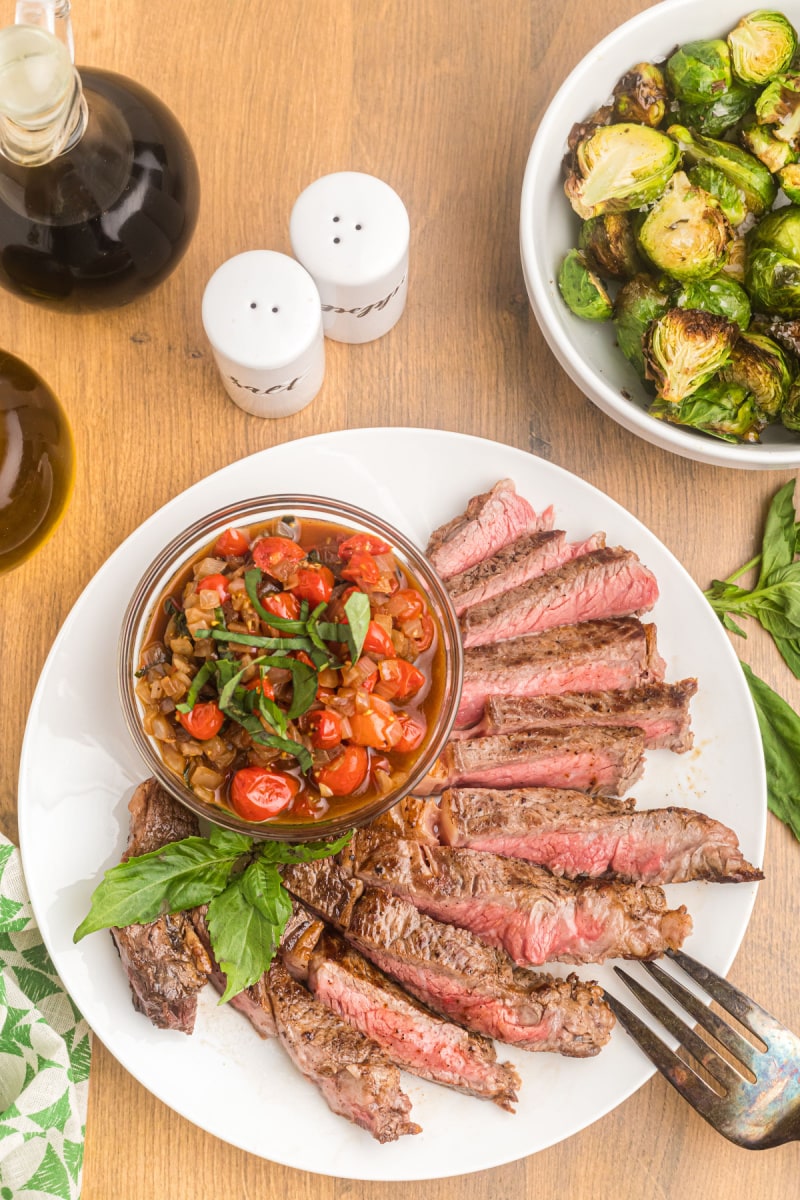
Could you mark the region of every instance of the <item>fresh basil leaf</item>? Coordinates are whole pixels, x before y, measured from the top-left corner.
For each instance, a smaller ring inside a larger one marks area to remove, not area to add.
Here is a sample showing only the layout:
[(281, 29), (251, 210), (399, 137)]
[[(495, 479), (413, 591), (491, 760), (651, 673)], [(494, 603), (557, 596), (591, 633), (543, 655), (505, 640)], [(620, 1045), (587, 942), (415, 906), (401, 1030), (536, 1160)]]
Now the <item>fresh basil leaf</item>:
[(340, 852), (350, 841), (352, 837), (352, 829), (333, 841), (314, 841), (303, 843), (290, 843), (273, 841), (261, 843), (258, 853), (260, 857), (272, 863), (291, 864), (313, 861), (317, 859), (330, 857)]
[(778, 491), (771, 502), (766, 518), (763, 536), (760, 574), (754, 591), (760, 591), (775, 574), (792, 563), (794, 558), (796, 543), (795, 509), (793, 500), (795, 481), (791, 480)]
[(784, 637), (773, 635), (773, 639), (781, 655), (795, 677), (800, 679), (800, 636)]
[(319, 621), (316, 627), (319, 636), (327, 642), (331, 641), (341, 643), (349, 641), (349, 627), (346, 623), (324, 622)]
[(257, 860), (239, 875), (208, 905), (207, 922), (214, 955), (226, 977), (226, 987), (219, 1003), (224, 1002), (258, 981), (271, 963), (292, 910), (291, 900), (283, 889), (277, 870), (262, 860)]
[(218, 706), (224, 713), (233, 698), (235, 690), (239, 687), (241, 679), (246, 672), (252, 667), (261, 665), (265, 660), (267, 656), (261, 656), (249, 662), (242, 668), (234, 673), (229, 675), (219, 693)]
[(236, 857), (240, 857), (252, 851), (254, 844), (252, 838), (239, 832), (225, 829), (220, 826), (212, 825), (209, 833), (208, 840), (212, 847)]
[(318, 675), (316, 669), (296, 660), (290, 660), (292, 664), (293, 688), (292, 702), (287, 714), (289, 719), (293, 720), (307, 711), (315, 701), (318, 684)]
[(235, 633), (225, 630), (210, 630), (210, 636), (216, 640), (230, 643), (248, 645), (255, 648), (293, 650), (298, 649), (308, 651), (313, 648), (313, 644), (308, 636), (300, 637), (267, 637), (256, 635)]
[(259, 710), (262, 716), (273, 728), (280, 737), (286, 737), (287, 721), (286, 716), (283, 711), (274, 701), (260, 693), (255, 693)]
[(347, 599), (343, 608), (348, 618), (350, 635), (349, 639), (353, 664), (357, 661), (360, 656), (367, 633), (371, 616), (371, 611), (369, 599), (363, 592), (354, 592)]
[(175, 706), (178, 712), (187, 713), (191, 712), (197, 700), (200, 690), (209, 679), (215, 672), (216, 665), (214, 660), (207, 660), (200, 668), (194, 677), (187, 696), (186, 701)]
[(272, 628), (278, 629), (288, 633), (303, 634), (305, 630), (305, 621), (301, 619), (297, 620), (282, 618), (269, 612), (262, 604), (258, 595), (258, 587), (262, 578), (262, 573), (260, 569), (254, 568), (245, 573), (245, 587), (249, 598), (258, 615)]
[(199, 837), (189, 837), (144, 855), (135, 857), (108, 870), (92, 895), (90, 911), (73, 935), (75, 943), (93, 931), (109, 927), (150, 922), (162, 914), (176, 912), (209, 902), (225, 888), (233, 866), (243, 851), (239, 842), (212, 840)]
[(742, 663), (742, 668), (750, 688), (756, 711), (764, 750), (768, 790), (768, 805), (771, 812), (787, 825), (800, 841), (800, 718), (788, 704), (762, 680), (755, 675), (747, 664)]

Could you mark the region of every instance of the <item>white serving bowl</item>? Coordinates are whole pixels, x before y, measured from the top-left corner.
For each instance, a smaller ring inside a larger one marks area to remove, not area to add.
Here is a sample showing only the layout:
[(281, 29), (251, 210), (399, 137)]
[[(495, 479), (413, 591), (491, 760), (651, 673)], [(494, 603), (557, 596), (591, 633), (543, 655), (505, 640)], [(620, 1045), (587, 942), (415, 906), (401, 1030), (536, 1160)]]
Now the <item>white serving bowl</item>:
[[(760, 6), (746, 0), (665, 0), (618, 27), (585, 56), (564, 82), (547, 109), (535, 136), (525, 170), (521, 200), (520, 235), (522, 264), (531, 305), (548, 344), (567, 374), (603, 412), (646, 441), (678, 454), (708, 464), (751, 469), (774, 470), (800, 466), (800, 436), (775, 425), (764, 431), (762, 444), (733, 444), (650, 417), (645, 408), (651, 399), (635, 371), (616, 346), (613, 323), (588, 322), (573, 315), (560, 296), (556, 280), (562, 257), (577, 243), (580, 223), (563, 192), (562, 164), (570, 128), (607, 102), (619, 77), (640, 61), (662, 61), (681, 43), (707, 37), (724, 37), (742, 17)], [(800, 30), (800, 0), (783, 0), (771, 7), (783, 12)]]

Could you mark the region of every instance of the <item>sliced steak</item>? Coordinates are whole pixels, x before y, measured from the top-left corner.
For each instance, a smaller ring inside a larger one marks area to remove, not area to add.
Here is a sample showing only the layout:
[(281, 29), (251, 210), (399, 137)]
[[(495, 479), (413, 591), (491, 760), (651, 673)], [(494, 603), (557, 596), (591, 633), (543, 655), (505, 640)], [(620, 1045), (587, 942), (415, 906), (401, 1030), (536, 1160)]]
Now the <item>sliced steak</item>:
[(456, 612), (459, 616), (468, 608), (525, 583), (581, 555), (605, 545), (605, 535), (598, 532), (583, 542), (568, 543), (564, 531), (544, 530), (520, 538), (501, 548), (498, 552), (466, 571), (453, 576), (445, 582)]
[(308, 987), (321, 1003), (378, 1044), (389, 1059), (399, 1067), (418, 1076), (493, 1102), (512, 1112), (520, 1079), (512, 1064), (498, 1064), (493, 1042), (479, 1034), (471, 1033), (433, 1013), (407, 994), (337, 934), (327, 930), (319, 939), (309, 961)]
[(611, 877), (625, 881), (663, 884), (702, 880), (718, 882), (742, 882), (763, 878), (763, 874), (742, 856), (735, 832), (704, 814), (681, 808), (635, 810), (621, 802), (589, 797), (580, 792), (552, 789), (490, 790), (456, 789), (444, 792), (440, 805), (440, 835), (443, 843), (528, 860), (569, 879)]
[[(595, 1055), (608, 1040), (614, 1020), (597, 983), (585, 983), (572, 976), (564, 980), (515, 968), (506, 954), (487, 945), (470, 932), (433, 920), (405, 901), (381, 889), (368, 889), (350, 909), (346, 937), (362, 954), (426, 1006), (473, 1031), (530, 1050), (555, 1051), (575, 1058)], [(349, 882), (341, 867), (330, 859), (288, 867), (283, 880), (291, 892), (335, 924), (347, 905), (341, 903)], [(320, 899), (330, 903), (330, 913), (319, 907)]]
[[(228, 1002), (232, 1008), (240, 1012), (250, 1023), (262, 1038), (276, 1037), (277, 1033), (265, 974), (254, 984), (230, 998)], [(214, 957), (207, 922), (207, 904), (193, 909), (190, 914), (192, 922), (211, 963), (210, 981), (219, 994), (223, 995), (227, 986), (227, 977)]]
[(269, 972), (269, 991), (279, 1038), (294, 1063), (307, 1079), (318, 1087), (330, 1109), (365, 1129), (380, 1143), (397, 1140), (400, 1136), (421, 1132), (420, 1127), (408, 1119), (412, 1103), (401, 1089), (399, 1069), (387, 1060), (376, 1044), (335, 1015), (290, 976), (280, 959), (274, 959)]
[(618, 547), (593, 550), (549, 572), (466, 610), (460, 619), (464, 644), (467, 648), (487, 644), (562, 625), (637, 614), (650, 610), (659, 596), (655, 578), (633, 552)]
[(544, 514), (537, 515), (529, 503), (517, 494), (513, 480), (501, 480), (488, 492), (474, 497), (470, 500), (465, 513), (435, 530), (429, 540), (426, 552), (432, 565), (443, 580), (464, 572), (505, 545), (526, 534), (551, 528), (553, 520), (553, 508), (548, 508)]
[(438, 793), (449, 787), (540, 787), (573, 788), (592, 793), (622, 795), (642, 773), (644, 761), (644, 738), (641, 730), (625, 727), (585, 726), (564, 726), (554, 731), (537, 729), (513, 734), (452, 740), (416, 790), (423, 795)]
[(446, 846), (432, 847), (396, 838), (382, 838), (364, 831), (359, 836), (353, 870), (366, 885), (387, 888), (431, 917), (468, 929), (490, 945), (504, 949), (518, 966), (535, 966), (554, 961), (573, 963), (601, 962), (608, 958), (651, 959), (680, 946), (692, 927), (685, 908), (669, 911), (662, 888), (613, 882), (578, 882), (558, 878), (532, 864), (489, 853)]
[(432, 802), (416, 796), (406, 796), (386, 812), (370, 823), (369, 828), (383, 834), (388, 833), (430, 844), (439, 844), (438, 827), (439, 812), (437, 806)]
[(480, 720), (487, 696), (494, 694), (529, 696), (630, 688), (636, 685), (663, 679), (665, 665), (657, 650), (655, 625), (644, 625), (633, 617), (564, 626), (466, 651), (463, 688), (456, 723), (458, 729), (468, 728)]
[(697, 690), (697, 679), (689, 678), (674, 684), (655, 682), (622, 691), (583, 692), (541, 697), (491, 696), (487, 699), (484, 717), (475, 733), (480, 736), (502, 734), (539, 728), (556, 729), (566, 725), (618, 725), (642, 729), (646, 748), (665, 748), (681, 754), (691, 748), (693, 740), (690, 725), (689, 703)]
[[(129, 980), (134, 1007), (159, 1028), (179, 1030), (191, 1035), (195, 1024), (198, 993), (206, 983), (213, 967), (188, 915), (182, 912), (172, 915), (164, 915), (149, 923), (112, 928), (110, 932)], [(152, 778), (137, 788), (129, 804), (130, 818), (129, 842), (121, 861), (159, 849), (170, 842), (199, 834), (199, 826), (195, 817), (174, 799)]]

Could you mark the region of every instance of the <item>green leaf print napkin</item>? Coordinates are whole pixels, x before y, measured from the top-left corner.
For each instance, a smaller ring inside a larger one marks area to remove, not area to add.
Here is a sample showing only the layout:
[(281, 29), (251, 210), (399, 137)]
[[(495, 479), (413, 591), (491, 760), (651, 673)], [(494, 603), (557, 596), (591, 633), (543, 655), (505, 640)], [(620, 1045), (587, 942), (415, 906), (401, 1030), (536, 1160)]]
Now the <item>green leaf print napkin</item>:
[(92, 1043), (89, 1028), (63, 988), (40, 937), (29, 902), (18, 850), (0, 834), (0, 1200), (79, 1200)]

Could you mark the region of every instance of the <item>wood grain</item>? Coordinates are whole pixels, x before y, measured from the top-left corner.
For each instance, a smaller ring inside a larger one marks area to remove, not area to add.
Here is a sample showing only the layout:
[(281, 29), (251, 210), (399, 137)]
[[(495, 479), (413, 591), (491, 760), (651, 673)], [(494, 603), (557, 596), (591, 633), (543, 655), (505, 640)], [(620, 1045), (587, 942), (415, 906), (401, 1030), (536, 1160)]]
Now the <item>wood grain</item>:
[[(629, 508), (672, 549), (702, 587), (752, 554), (767, 502), (790, 473), (737, 472), (695, 464), (646, 445), (602, 416), (565, 376), (548, 351), (527, 304), (518, 255), (519, 192), (530, 141), (544, 109), (564, 76), (596, 41), (646, 5), (630, 0), (288, 0), (282, 4), (239, 0), (172, 0), (168, 6), (83, 0), (74, 6), (79, 61), (126, 73), (156, 91), (181, 119), (196, 149), (202, 180), (202, 219), (181, 268), (156, 294), (117, 312), (89, 317), (57, 317), (0, 294), (2, 344), (39, 370), (61, 396), (74, 427), (79, 465), (74, 497), (66, 519), (44, 551), (3, 581), (0, 646), (3, 671), (0, 827), (16, 838), (16, 778), (26, 713), (50, 644), (81, 590), (122, 538), (170, 497), (209, 472), (263, 447), (326, 430), (388, 424), (461, 430), (518, 446), (580, 474)], [(298, 192), (320, 174), (339, 169), (367, 170), (392, 183), (407, 203), (413, 227), (408, 311), (391, 335), (362, 347), (327, 343), (327, 378), (316, 403), (295, 417), (266, 423), (241, 413), (224, 396), (201, 328), (200, 301), (208, 276), (229, 255), (256, 246), (289, 251), (288, 216)], [(744, 1193), (764, 1198), (797, 1194), (797, 1148), (754, 1155), (728, 1146), (657, 1079), (592, 1128), (545, 1152), (496, 1170), (427, 1184), (429, 1200), (494, 1200), (562, 1194), (623, 1200), (698, 1200)], [(294, 1200), (411, 1200), (419, 1185), (362, 1185), (286, 1169), (235, 1150), (192, 1126), (153, 1098), (96, 1042), (92, 1070), (83, 1200), (148, 1198), (238, 1200), (274, 1195)], [(770, 818), (764, 883), (732, 977), (786, 1021), (800, 1022), (800, 985), (790, 946), (798, 923), (800, 848), (783, 826)], [(739, 649), (763, 677), (800, 709), (800, 691), (766, 638), (753, 635)]]

